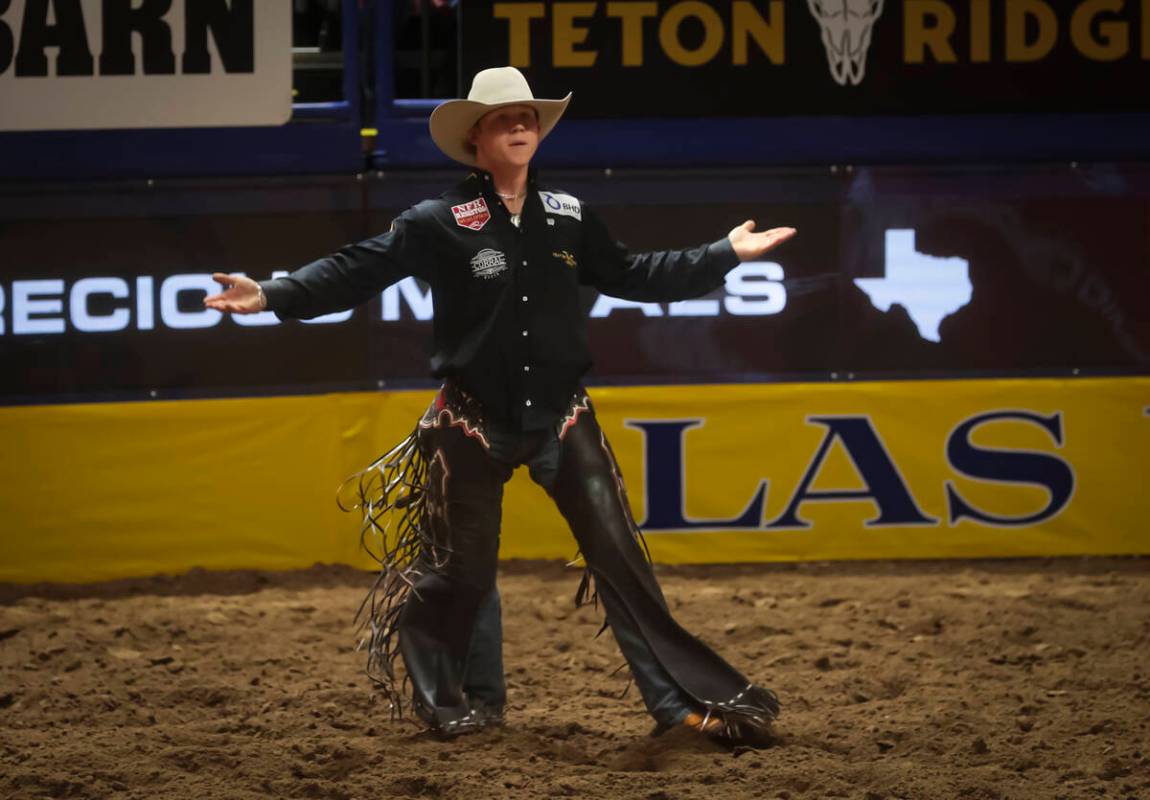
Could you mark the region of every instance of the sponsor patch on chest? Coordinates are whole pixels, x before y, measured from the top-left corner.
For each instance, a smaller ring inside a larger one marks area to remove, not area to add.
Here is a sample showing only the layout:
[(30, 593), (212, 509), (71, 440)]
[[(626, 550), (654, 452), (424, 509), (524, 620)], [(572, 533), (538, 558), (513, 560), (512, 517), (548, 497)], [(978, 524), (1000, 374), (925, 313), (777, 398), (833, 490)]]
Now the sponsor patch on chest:
[(505, 254), (500, 251), (487, 248), (481, 250), (471, 259), (470, 264), (474, 278), (492, 279), (507, 270), (507, 263)]
[(581, 221), (581, 204), (577, 198), (563, 193), (542, 191), (539, 194), (546, 213), (556, 215), (568, 216)]
[(491, 218), (491, 214), (484, 198), (481, 197), (475, 200), (459, 205), (452, 206), (452, 211), (457, 225), (476, 231), (481, 230)]

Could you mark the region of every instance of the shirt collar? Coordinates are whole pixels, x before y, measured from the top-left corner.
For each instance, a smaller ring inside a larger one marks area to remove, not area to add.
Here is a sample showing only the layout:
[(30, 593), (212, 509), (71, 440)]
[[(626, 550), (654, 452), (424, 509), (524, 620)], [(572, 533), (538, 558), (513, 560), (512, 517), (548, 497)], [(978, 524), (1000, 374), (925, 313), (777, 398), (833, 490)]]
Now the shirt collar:
[[(484, 194), (495, 195), (495, 191), (492, 177), (490, 172), (478, 168), (474, 168), (467, 178), (465, 182)], [(536, 190), (537, 182), (537, 169), (533, 166), (529, 166), (526, 187), (528, 193)]]

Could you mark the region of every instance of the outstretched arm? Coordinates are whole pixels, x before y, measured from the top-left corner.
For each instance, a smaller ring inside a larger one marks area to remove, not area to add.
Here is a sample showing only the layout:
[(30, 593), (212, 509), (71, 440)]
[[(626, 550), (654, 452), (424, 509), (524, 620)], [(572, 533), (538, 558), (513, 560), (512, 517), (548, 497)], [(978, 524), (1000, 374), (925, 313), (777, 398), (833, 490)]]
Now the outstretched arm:
[(623, 243), (613, 240), (602, 222), (592, 210), (584, 206), (584, 262), (581, 266), (581, 281), (596, 288), (602, 293), (630, 300), (659, 302), (682, 300), (706, 294), (723, 284), (726, 273), (742, 261), (756, 259), (793, 236), (796, 230), (785, 226), (754, 234), (755, 223), (750, 220), (735, 228), (723, 239), (694, 248), (631, 254)]
[(415, 227), (406, 213), (396, 219), (387, 233), (343, 248), (331, 255), (306, 265), (284, 277), (258, 283), (244, 276), (214, 273), (212, 277), (224, 287), (223, 291), (205, 298), (205, 306), (226, 312), (248, 314), (270, 309), (282, 318), (308, 319), (359, 305), (390, 285), (415, 272), (415, 267), (428, 261), (420, 256)]

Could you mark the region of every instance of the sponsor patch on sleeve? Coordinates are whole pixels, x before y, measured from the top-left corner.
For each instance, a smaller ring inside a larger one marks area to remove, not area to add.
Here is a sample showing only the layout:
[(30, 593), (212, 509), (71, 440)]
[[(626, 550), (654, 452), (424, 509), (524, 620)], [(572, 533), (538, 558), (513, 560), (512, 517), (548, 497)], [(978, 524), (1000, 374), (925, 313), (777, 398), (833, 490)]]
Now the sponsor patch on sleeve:
[(581, 204), (577, 198), (563, 193), (542, 191), (539, 194), (545, 210), (548, 214), (568, 216), (581, 221)]
[(457, 225), (476, 231), (481, 230), (492, 217), (484, 198), (481, 197), (475, 200), (459, 205), (452, 206), (452, 211)]

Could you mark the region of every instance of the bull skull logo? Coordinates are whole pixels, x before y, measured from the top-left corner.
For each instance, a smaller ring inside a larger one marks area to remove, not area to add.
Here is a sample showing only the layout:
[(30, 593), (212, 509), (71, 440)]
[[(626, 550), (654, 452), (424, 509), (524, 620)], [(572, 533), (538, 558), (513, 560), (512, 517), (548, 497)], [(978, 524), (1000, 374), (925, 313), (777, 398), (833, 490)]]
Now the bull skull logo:
[(874, 24), (882, 12), (883, 0), (808, 0), (810, 11), (820, 25), (831, 73), (836, 82), (841, 85), (858, 85), (864, 77), (867, 53)]

